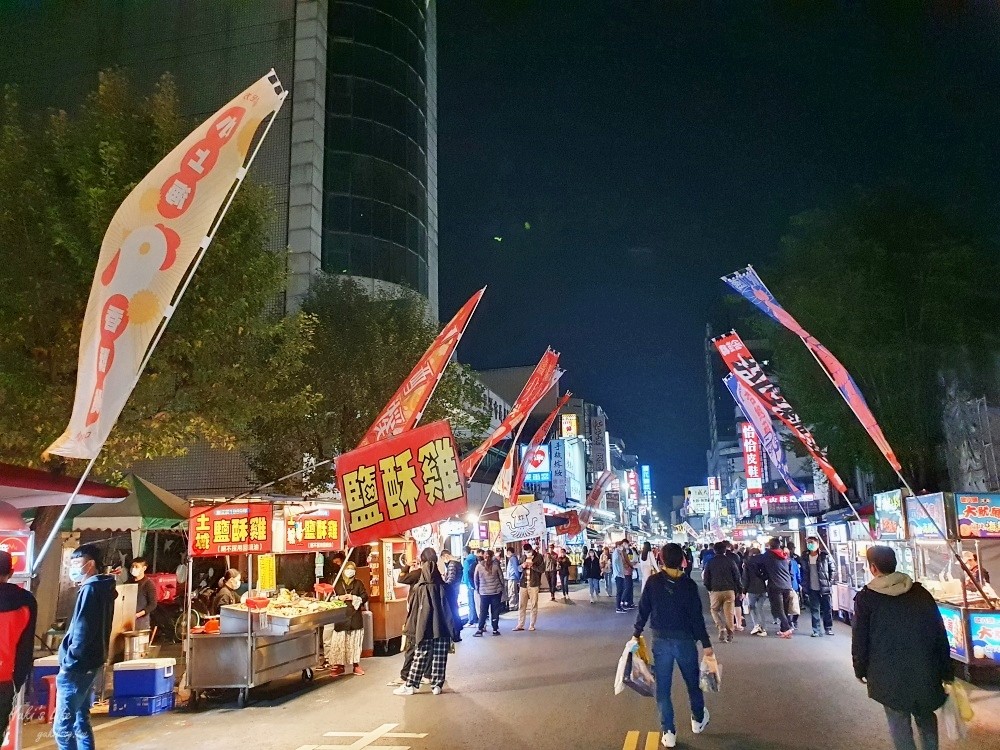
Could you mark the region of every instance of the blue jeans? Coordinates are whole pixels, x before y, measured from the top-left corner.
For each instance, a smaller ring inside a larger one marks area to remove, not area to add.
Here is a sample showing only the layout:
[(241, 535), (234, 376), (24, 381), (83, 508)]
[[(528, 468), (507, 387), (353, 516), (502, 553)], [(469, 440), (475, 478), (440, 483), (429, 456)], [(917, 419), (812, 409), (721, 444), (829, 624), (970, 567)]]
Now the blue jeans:
[(612, 596), (612, 581), (613, 575), (610, 571), (604, 574), (604, 581), (608, 597)]
[(677, 663), (688, 692), (693, 718), (699, 722), (703, 720), (705, 707), (704, 696), (699, 684), (699, 663), (697, 645), (696, 641), (686, 640), (662, 639), (654, 636), (652, 648), (654, 661), (653, 669), (656, 681), (656, 697), (661, 723), (661, 730), (665, 732), (676, 732), (674, 711), (671, 699), (671, 689), (674, 663)]
[(470, 585), (467, 585), (468, 616), (467, 620), (467, 624), (474, 625), (478, 623), (478, 617), (476, 604), (475, 591), (474, 587)]
[(830, 592), (824, 593), (820, 591), (802, 589), (811, 612), (811, 617), (812, 631), (818, 633), (820, 629), (821, 616), (822, 618), (822, 623), (826, 630), (831, 630), (833, 627), (832, 604), (832, 596)]
[(588, 578), (589, 587), (589, 591), (591, 598), (599, 596), (600, 590), (600, 580), (602, 579), (596, 578)]
[[(910, 713), (897, 710), (883, 705), (887, 718), (891, 736), (895, 750), (916, 750)], [(937, 718), (931, 711), (928, 715), (912, 716), (921, 737), (923, 750), (939, 750)]]
[(80, 672), (71, 672), (60, 670), (56, 676), (57, 701), (54, 722), (54, 736), (59, 750), (94, 750), (95, 746), (93, 733), (90, 722), (90, 704), (91, 692), (99, 670)]

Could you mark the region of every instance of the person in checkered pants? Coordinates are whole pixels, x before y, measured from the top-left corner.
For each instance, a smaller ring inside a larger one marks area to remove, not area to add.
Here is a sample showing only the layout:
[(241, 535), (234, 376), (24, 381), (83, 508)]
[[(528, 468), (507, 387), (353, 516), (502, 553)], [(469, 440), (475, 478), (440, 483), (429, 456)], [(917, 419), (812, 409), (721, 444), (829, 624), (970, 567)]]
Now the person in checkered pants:
[(440, 695), (443, 688), (449, 651), (457, 631), (447, 594), (447, 587), (439, 570), (437, 553), (431, 548), (425, 548), (420, 555), (419, 578), (414, 584), (408, 600), (408, 610), (404, 633), (408, 642), (415, 644), (415, 653), (406, 683), (392, 692), (397, 695), (412, 695), (419, 690), (421, 678), (430, 662), (431, 691), (435, 695)]

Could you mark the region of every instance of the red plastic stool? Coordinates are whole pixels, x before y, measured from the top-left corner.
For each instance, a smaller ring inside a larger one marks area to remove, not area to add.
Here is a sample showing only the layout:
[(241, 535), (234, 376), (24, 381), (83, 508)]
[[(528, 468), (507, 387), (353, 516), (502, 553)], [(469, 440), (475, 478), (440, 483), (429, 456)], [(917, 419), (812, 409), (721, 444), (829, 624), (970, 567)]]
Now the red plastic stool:
[(54, 718), (56, 707), (57, 691), (55, 675), (48, 675), (41, 678), (46, 685), (47, 693), (47, 702), (44, 719), (46, 723), (52, 723)]

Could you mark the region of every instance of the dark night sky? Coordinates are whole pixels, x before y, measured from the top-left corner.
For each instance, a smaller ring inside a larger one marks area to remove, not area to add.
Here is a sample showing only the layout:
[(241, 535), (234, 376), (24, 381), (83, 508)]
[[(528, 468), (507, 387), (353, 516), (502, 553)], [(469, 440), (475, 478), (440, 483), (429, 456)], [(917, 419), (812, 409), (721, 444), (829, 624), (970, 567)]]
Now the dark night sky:
[(702, 339), (706, 322), (724, 294), (719, 276), (751, 262), (765, 268), (791, 215), (837, 199), (855, 189), (901, 184), (995, 220), (1000, 84), (1000, 22), (995, 11), (966, 10), (961, 2), (933, 3), (926, 12), (873, 12), (862, 2), (727, 2), (564, 0), (439, 2), (439, 181), (441, 318), (446, 319), (480, 285), (490, 286), (459, 355), (476, 368), (534, 363), (548, 344), (562, 352), (563, 386), (607, 409), (614, 432), (652, 468), (660, 499), (704, 481), (708, 436)]

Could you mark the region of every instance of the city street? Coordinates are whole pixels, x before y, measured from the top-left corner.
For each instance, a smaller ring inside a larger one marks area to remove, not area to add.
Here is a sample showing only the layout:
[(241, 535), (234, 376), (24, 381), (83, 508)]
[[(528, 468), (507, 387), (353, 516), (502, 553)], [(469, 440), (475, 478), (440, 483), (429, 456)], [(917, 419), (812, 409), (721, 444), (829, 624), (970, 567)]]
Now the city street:
[[(402, 657), (366, 659), (364, 677), (319, 678), (305, 691), (298, 681), (257, 691), (253, 704), (242, 710), (229, 705), (110, 722), (96, 734), (101, 750), (145, 750), (212, 746), (213, 750), (241, 750), (250, 744), (261, 750), (310, 750), (380, 748), (427, 750), (502, 746), (538, 750), (573, 748), (648, 750), (659, 746), (655, 703), (628, 690), (616, 697), (611, 689), (615, 667), (635, 616), (615, 614), (610, 597), (591, 606), (585, 589), (575, 588), (569, 603), (542, 601), (537, 632), (512, 633), (512, 614), (502, 616), (502, 637), (473, 638), (471, 627), (449, 662), (445, 694), (436, 698), (427, 690), (410, 697), (395, 697), (386, 683), (397, 674)], [(679, 747), (707, 750), (890, 750), (883, 713), (855, 680), (850, 667), (850, 628), (838, 622), (835, 637), (810, 638), (807, 630), (790, 641), (737, 634), (735, 644), (716, 646), (723, 673), (722, 693), (707, 697), (712, 717), (706, 733), (695, 738), (690, 732), (684, 692), (678, 677), (673, 688), (678, 713)], [(978, 690), (972, 695), (979, 714), (966, 748), (1000, 748), (998, 693)], [(25, 747), (46, 748), (33, 726), (26, 736)]]

